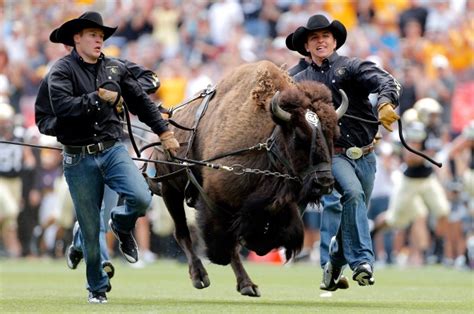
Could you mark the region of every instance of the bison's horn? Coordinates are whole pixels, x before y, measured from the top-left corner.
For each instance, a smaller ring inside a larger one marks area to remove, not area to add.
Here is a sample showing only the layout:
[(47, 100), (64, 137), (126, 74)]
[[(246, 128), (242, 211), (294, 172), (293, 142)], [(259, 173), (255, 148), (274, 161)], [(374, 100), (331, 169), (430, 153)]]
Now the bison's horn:
[(290, 121), (291, 117), (291, 115), (289, 112), (285, 111), (279, 106), (278, 101), (279, 92), (278, 90), (272, 98), (271, 103), (271, 111), (274, 116), (278, 119), (282, 121), (286, 122)]
[(345, 90), (339, 89), (342, 99), (341, 105), (337, 108), (336, 112), (338, 120), (345, 114), (348, 108), (348, 103), (349, 105), (348, 97), (344, 91)]

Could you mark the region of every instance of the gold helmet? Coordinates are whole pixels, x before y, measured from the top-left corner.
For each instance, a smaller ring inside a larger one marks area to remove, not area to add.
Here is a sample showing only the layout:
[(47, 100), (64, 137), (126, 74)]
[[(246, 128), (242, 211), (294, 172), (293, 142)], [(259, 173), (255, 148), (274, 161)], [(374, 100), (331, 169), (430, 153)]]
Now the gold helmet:
[(413, 122), (418, 121), (419, 121), (418, 117), (418, 113), (416, 109), (412, 108), (410, 108), (405, 111), (402, 116), (402, 123), (403, 121), (404, 125), (407, 125)]
[(443, 112), (443, 108), (439, 102), (432, 98), (423, 98), (415, 102), (415, 103), (413, 107), (417, 112), (419, 121), (420, 121), (426, 125), (430, 124), (430, 122), (432, 115), (439, 115)]
[(418, 142), (420, 143), (426, 139), (427, 133), (426, 135), (425, 127), (423, 123), (418, 121), (415, 121), (406, 126), (404, 130), (404, 135), (406, 140), (412, 142)]

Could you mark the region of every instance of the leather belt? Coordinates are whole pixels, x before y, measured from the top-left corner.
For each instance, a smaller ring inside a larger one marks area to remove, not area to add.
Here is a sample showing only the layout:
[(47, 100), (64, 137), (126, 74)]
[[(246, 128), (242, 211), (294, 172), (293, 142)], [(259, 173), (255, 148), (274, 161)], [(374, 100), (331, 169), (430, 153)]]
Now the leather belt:
[(374, 146), (372, 143), (368, 145), (363, 147), (351, 147), (347, 148), (341, 147), (334, 147), (334, 154), (344, 154), (348, 157), (355, 160), (360, 158), (365, 155), (374, 151)]
[(64, 144), (63, 149), (65, 153), (74, 154), (80, 154), (80, 153), (92, 155), (103, 151), (113, 146), (117, 141), (115, 140), (110, 140), (108, 141), (107, 141), (96, 143), (91, 144), (83, 146), (77, 146), (65, 145)]

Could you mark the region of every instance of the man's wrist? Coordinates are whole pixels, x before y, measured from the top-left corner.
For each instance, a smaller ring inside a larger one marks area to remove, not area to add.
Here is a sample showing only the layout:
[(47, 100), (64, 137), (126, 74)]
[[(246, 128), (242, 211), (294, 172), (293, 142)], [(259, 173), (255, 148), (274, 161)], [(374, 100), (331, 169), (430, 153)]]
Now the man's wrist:
[(392, 103), (386, 102), (381, 104), (380, 104), (377, 109), (379, 111), (384, 107), (388, 105), (390, 105), (392, 108), (393, 110), (395, 107)]

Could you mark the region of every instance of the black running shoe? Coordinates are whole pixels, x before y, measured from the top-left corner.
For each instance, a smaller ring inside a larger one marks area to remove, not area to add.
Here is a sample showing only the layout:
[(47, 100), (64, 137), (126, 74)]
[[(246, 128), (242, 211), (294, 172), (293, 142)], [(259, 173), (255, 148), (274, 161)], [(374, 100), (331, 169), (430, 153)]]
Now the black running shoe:
[[(80, 251), (74, 248), (73, 243), (71, 243), (71, 244), (67, 249), (66, 255), (67, 263), (68, 267), (71, 269), (76, 269), (83, 257), (83, 255), (82, 251)], [(75, 236), (79, 229), (79, 223), (76, 221), (74, 225), (73, 232), (73, 240)]]
[(323, 279), (320, 285), (321, 290), (331, 291), (335, 291), (338, 289), (345, 289), (349, 288), (349, 284), (347, 278), (342, 274), (345, 266), (341, 267), (337, 267), (333, 266), (331, 262), (327, 262), (323, 270)]
[(136, 242), (133, 236), (132, 232), (128, 233), (123, 233), (116, 229), (113, 224), (112, 219), (109, 219), (109, 225), (111, 230), (119, 242), (119, 248), (122, 253), (129, 263), (136, 263), (138, 260), (138, 247)]
[(373, 285), (375, 283), (375, 279), (373, 276), (373, 271), (371, 265), (367, 263), (363, 263), (356, 267), (356, 268), (353, 273), (353, 280), (359, 282), (357, 283), (361, 286)]
[(102, 262), (102, 267), (105, 272), (109, 278), (110, 279), (114, 276), (115, 270), (113, 264), (109, 261), (106, 261)]
[(102, 262), (102, 267), (104, 271), (107, 275), (109, 279), (108, 285), (106, 291), (106, 292), (110, 292), (112, 288), (110, 280), (114, 275), (115, 271), (113, 264), (109, 261), (106, 261)]
[(107, 299), (106, 294), (105, 292), (94, 292), (90, 291), (89, 294), (88, 298), (88, 302), (94, 304), (103, 304), (107, 303)]
[(72, 244), (68, 247), (66, 255), (67, 263), (67, 264), (70, 269), (76, 269), (83, 257), (83, 253), (80, 251), (76, 250)]

